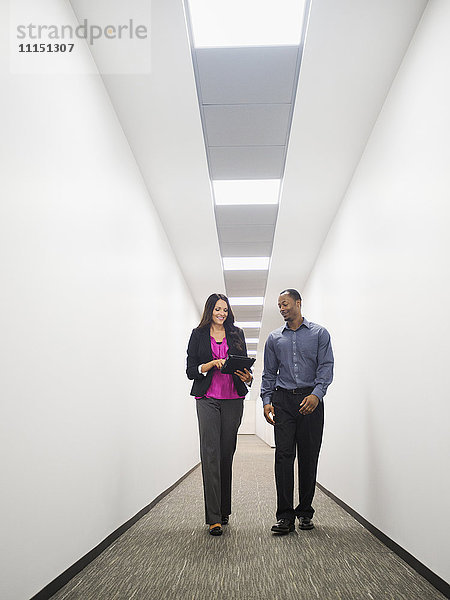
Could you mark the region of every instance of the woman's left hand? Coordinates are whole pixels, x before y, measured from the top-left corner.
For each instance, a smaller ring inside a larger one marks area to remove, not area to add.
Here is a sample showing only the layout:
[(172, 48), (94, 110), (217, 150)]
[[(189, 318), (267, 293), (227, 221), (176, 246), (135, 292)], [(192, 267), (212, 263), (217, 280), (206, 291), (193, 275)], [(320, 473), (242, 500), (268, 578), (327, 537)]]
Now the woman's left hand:
[(235, 373), (243, 382), (248, 384), (252, 381), (253, 377), (249, 370), (244, 368), (244, 372), (239, 370), (235, 371)]

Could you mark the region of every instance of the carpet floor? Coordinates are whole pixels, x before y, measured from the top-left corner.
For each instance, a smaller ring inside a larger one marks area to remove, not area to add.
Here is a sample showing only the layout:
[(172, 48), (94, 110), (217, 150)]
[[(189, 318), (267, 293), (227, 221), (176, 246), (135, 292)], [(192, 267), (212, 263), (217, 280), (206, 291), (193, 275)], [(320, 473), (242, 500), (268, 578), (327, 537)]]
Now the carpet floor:
[(233, 513), (222, 537), (210, 536), (204, 523), (203, 497), (200, 468), (196, 469), (146, 515), (57, 593), (52, 600), (289, 600), (428, 600), (445, 598), (441, 594), (321, 491), (317, 490), (314, 503), (316, 529), (309, 531), (297, 531), (281, 537), (271, 534), (270, 529), (275, 520), (275, 490), (273, 470), (274, 451), (255, 436), (241, 435), (239, 439), (234, 465), (233, 496)]

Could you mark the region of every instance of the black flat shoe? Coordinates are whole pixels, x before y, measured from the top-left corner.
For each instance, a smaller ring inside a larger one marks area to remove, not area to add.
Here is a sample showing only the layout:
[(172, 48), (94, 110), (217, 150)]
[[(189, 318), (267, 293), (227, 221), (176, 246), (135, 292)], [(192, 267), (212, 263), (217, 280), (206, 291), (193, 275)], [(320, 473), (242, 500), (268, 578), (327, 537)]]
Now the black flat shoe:
[(220, 525), (216, 525), (216, 526), (209, 529), (209, 531), (210, 535), (215, 536), (221, 536), (223, 532), (223, 530), (221, 526)]
[(272, 526), (271, 531), (275, 533), (282, 534), (287, 534), (295, 530), (295, 523), (287, 519), (279, 519), (276, 524)]
[(227, 515), (222, 515), (221, 520), (222, 525), (227, 525), (229, 521), (229, 516)]
[(314, 525), (311, 519), (307, 517), (299, 517), (299, 529), (304, 530), (310, 530), (314, 528)]

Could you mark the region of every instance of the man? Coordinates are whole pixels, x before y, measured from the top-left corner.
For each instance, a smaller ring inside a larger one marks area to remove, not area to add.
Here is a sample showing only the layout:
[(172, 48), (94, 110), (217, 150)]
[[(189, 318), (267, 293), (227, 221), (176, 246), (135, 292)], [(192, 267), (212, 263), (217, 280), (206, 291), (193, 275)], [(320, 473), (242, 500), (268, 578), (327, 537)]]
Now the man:
[[(266, 420), (275, 427), (275, 474), (277, 493), (277, 522), (271, 530), (278, 534), (286, 534), (295, 530), (295, 517), (299, 517), (299, 529), (305, 530), (314, 528), (312, 520), (314, 512), (312, 505), (315, 489), (317, 466), (322, 437), (324, 418), (323, 398), (332, 379), (334, 362), (329, 333), (326, 329), (305, 319), (301, 313), (301, 296), (297, 290), (287, 289), (279, 293), (278, 306), (286, 324), (272, 332), (267, 339), (265, 346), (261, 392)], [(294, 463), (297, 448), (299, 483), (299, 503), (294, 510), (293, 504), (294, 478)]]

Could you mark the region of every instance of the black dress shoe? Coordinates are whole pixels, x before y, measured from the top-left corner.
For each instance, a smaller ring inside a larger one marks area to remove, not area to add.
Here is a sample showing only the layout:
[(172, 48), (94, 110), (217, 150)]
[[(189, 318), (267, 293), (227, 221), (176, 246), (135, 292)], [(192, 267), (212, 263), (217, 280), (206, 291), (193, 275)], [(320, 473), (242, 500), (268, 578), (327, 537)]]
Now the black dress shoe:
[(221, 526), (217, 525), (217, 526), (210, 528), (209, 531), (210, 535), (215, 536), (221, 536), (223, 532), (223, 530)]
[(229, 521), (229, 516), (227, 515), (222, 515), (221, 520), (222, 525), (227, 525)]
[(279, 519), (276, 524), (272, 526), (271, 531), (276, 533), (283, 534), (287, 534), (295, 530), (295, 523), (287, 519)]
[(310, 530), (314, 528), (314, 525), (311, 519), (307, 517), (299, 517), (299, 528), (302, 530)]

